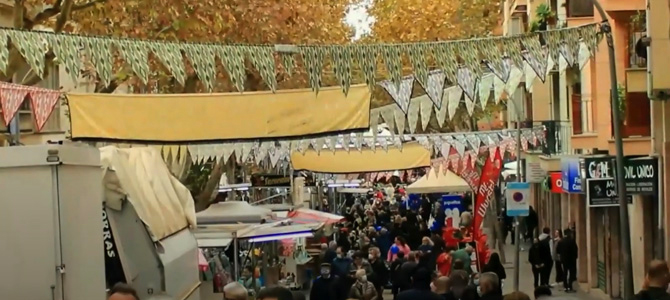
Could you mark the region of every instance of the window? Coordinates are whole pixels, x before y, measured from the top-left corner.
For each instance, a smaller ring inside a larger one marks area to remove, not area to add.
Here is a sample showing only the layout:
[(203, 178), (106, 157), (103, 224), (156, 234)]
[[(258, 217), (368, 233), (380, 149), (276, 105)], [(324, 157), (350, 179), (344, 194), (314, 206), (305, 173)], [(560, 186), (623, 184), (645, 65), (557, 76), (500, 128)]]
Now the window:
[(571, 117), (573, 130), (573, 134), (576, 135), (593, 132), (593, 122), (592, 118), (593, 114), (592, 107), (592, 101), (589, 89), (582, 84), (589, 81), (582, 81), (582, 73), (578, 68), (574, 68), (566, 72), (569, 82), (571, 83), (568, 89), (569, 104), (572, 109), (569, 115)]
[(590, 17), (594, 16), (594, 8), (592, 0), (566, 0), (567, 14), (568, 17)]
[[(646, 53), (646, 47), (640, 42), (642, 38), (646, 37), (646, 18), (644, 12), (639, 12), (632, 16), (629, 24), (628, 41), (628, 55), (627, 68), (646, 68), (646, 59), (644, 56)], [(638, 54), (644, 55), (642, 57)]]
[(650, 101), (647, 97), (646, 92), (630, 92), (626, 94), (626, 102), (624, 116), (625, 116), (622, 133), (623, 137), (646, 136), (651, 136), (650, 111)]

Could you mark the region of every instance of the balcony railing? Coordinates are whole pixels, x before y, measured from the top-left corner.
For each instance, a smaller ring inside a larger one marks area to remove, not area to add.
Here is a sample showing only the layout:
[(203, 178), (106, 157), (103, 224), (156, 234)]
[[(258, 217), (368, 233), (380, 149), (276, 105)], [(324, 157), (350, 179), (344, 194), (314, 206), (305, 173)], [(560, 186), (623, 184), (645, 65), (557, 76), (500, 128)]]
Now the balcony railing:
[(571, 150), (570, 141), (572, 133), (571, 121), (549, 120), (545, 121), (528, 121), (522, 122), (522, 128), (528, 128), (540, 126), (544, 127), (545, 136), (546, 142), (535, 147), (529, 145), (529, 151), (533, 152), (538, 151), (547, 156), (567, 154), (572, 154)]

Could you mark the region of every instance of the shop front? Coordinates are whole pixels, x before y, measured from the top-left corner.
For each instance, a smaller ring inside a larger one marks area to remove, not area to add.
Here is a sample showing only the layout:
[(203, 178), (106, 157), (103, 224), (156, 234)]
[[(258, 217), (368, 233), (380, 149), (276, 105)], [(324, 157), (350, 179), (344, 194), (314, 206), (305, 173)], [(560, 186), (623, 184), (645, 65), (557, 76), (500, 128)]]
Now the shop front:
[(561, 196), (561, 202), (562, 228), (567, 228), (572, 230), (580, 252), (577, 264), (578, 266), (577, 276), (578, 282), (583, 283), (589, 282), (589, 276), (587, 276), (588, 262), (588, 255), (586, 255), (587, 244), (587, 240), (591, 238), (590, 231), (586, 229), (591, 227), (586, 212), (586, 197), (583, 191), (582, 181), (583, 175), (583, 161), (577, 156), (566, 156), (561, 159), (561, 186), (563, 193)]

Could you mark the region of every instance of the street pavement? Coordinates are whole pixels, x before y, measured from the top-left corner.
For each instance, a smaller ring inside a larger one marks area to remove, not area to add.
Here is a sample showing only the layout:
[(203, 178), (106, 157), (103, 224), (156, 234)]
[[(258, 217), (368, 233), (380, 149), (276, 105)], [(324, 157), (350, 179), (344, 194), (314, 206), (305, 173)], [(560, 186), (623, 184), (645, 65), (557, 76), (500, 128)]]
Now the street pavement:
[[(534, 280), (530, 264), (528, 262), (528, 252), (523, 250), (520, 254), (520, 262), (519, 290), (529, 295), (533, 300), (534, 284)], [(504, 264), (507, 277), (503, 287), (503, 292), (505, 295), (514, 291), (514, 262), (515, 246), (507, 244), (504, 249), (507, 262), (505, 265)], [(573, 285), (577, 291), (576, 293), (565, 293), (563, 290), (562, 285), (553, 287), (552, 290), (553, 295), (556, 299), (571, 300), (594, 300), (599, 299), (594, 296), (587, 293), (579, 289), (579, 285), (575, 282)], [(552, 284), (555, 280), (555, 269), (553, 269), (550, 277)], [(523, 248), (528, 248), (528, 246)]]

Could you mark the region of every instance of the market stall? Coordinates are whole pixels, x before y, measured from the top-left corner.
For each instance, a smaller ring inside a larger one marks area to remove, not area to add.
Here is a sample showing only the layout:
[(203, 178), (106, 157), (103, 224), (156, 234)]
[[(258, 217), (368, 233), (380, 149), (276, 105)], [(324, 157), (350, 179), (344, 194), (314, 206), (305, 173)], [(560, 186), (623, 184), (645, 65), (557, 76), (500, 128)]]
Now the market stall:
[(427, 174), (405, 188), (405, 192), (412, 194), (448, 193), (457, 192), (467, 192), (472, 190), (466, 181), (462, 178), (449, 170), (444, 174), (439, 174), (439, 171), (435, 169), (431, 169)]
[(258, 224), (276, 219), (276, 215), (270, 209), (254, 206), (244, 201), (226, 201), (224, 202), (216, 203), (211, 205), (206, 209), (197, 213), (196, 215), (198, 224), (202, 225), (213, 224), (228, 224), (243, 223)]

